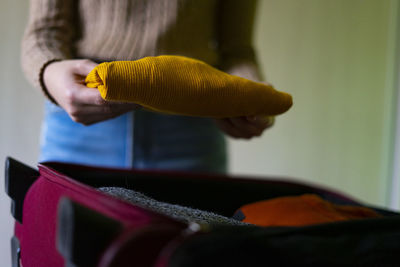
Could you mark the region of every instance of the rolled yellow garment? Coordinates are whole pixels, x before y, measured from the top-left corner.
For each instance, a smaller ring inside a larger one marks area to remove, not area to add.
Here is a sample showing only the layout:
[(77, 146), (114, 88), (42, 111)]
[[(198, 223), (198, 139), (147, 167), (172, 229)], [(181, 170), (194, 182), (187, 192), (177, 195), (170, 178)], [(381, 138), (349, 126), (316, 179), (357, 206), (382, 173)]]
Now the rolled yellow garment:
[(181, 56), (160, 56), (156, 57), (148, 57), (134, 61), (120, 61), (101, 63), (92, 70), (86, 78), (86, 86), (98, 89), (105, 100), (137, 103), (149, 110), (171, 114), (220, 118), (259, 115), (273, 116), (286, 112), (292, 105), (292, 98), (289, 94), (275, 90), (272, 86), (252, 81), (220, 71), (201, 61)]

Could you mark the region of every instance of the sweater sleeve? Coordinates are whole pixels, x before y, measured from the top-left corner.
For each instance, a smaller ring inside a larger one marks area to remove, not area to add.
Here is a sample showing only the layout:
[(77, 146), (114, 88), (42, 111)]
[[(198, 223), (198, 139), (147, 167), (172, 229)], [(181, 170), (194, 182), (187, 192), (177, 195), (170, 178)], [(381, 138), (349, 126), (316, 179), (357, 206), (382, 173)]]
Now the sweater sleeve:
[(260, 72), (252, 42), (253, 36), (253, 27), (255, 16), (255, 12), (257, 0), (220, 0), (219, 2), (217, 18), (217, 40), (220, 58), (219, 67), (224, 71), (230, 74), (256, 81), (262, 80), (262, 76)]
[(21, 58), (22, 68), (28, 80), (37, 88), (41, 88), (46, 95), (51, 98), (48, 94), (43, 82), (43, 73), (46, 66), (52, 62), (59, 60), (68, 59), (73, 56), (72, 42), (74, 32), (73, 15), (73, 0), (30, 0), (29, 20), (22, 41)]

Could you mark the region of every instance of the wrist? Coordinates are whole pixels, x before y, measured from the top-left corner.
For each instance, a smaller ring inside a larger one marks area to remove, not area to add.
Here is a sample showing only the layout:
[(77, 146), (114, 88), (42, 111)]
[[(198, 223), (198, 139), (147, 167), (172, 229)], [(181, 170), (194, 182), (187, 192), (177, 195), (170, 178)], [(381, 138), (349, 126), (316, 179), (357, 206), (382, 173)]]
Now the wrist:
[(48, 70), (49, 65), (50, 65), (53, 63), (61, 61), (61, 59), (54, 59), (46, 62), (42, 67), (39, 75), (39, 83), (42, 91), (46, 98), (52, 102), (53, 104), (58, 105), (58, 104), (54, 98), (50, 93), (46, 84), (46, 78), (45, 80), (46, 75), (45, 75)]

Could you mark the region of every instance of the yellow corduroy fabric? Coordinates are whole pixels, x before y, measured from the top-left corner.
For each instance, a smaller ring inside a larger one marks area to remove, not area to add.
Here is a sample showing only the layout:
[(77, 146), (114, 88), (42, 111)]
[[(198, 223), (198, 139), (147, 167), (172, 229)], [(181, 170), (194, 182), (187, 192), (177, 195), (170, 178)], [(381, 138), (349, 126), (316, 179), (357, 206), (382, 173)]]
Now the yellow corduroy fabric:
[(102, 63), (93, 69), (86, 78), (86, 86), (98, 89), (105, 100), (137, 103), (149, 110), (172, 114), (219, 118), (258, 115), (276, 115), (286, 112), (292, 105), (292, 98), (289, 94), (277, 91), (271, 86), (224, 73), (201, 61), (181, 56), (159, 56), (157, 57), (148, 57), (134, 61), (119, 61)]

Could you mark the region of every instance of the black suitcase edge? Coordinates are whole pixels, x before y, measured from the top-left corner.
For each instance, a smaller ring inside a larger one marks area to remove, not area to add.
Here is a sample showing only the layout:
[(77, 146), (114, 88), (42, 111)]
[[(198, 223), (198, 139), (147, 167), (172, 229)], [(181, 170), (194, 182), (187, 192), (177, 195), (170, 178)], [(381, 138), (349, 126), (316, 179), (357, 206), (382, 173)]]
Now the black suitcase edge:
[(57, 249), (63, 257), (65, 261), (65, 266), (70, 267), (76, 267), (80, 266), (85, 267), (96, 266), (98, 260), (102, 253), (113, 239), (121, 232), (122, 226), (119, 222), (81, 205), (68, 198), (64, 197), (60, 200), (58, 208), (57, 237)]
[(22, 217), (23, 205), (26, 193), (39, 176), (39, 172), (37, 170), (30, 167), (10, 157), (7, 157), (5, 163), (5, 190), (7, 194), (11, 199), (11, 213), (14, 218), (20, 223), (22, 223)]

